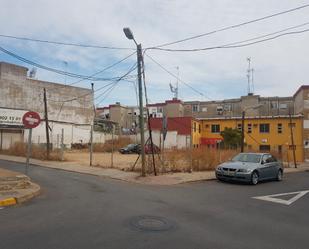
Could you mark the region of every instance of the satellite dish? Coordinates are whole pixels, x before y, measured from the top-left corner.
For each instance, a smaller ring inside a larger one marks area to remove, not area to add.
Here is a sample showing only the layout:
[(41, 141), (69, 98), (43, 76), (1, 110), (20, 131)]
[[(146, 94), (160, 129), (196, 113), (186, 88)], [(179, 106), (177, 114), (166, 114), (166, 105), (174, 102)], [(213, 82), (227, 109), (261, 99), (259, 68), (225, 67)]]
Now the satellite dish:
[(29, 77), (33, 79), (36, 77), (37, 67), (36, 69), (35, 67), (31, 69), (29, 73)]

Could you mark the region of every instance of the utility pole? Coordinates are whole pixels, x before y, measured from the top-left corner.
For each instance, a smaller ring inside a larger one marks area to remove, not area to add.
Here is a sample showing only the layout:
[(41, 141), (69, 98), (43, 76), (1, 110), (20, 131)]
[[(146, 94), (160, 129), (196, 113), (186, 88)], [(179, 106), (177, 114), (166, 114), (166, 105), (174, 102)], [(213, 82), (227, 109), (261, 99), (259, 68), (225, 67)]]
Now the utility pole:
[(142, 64), (142, 48), (141, 44), (138, 44), (134, 38), (133, 34), (129, 27), (123, 28), (124, 35), (130, 40), (133, 40), (137, 48), (137, 59), (138, 79), (139, 99), (139, 105), (140, 115), (139, 122), (141, 137), (141, 145), (142, 165), (142, 170), (141, 175), (144, 176), (146, 175), (145, 164), (145, 146), (144, 125), (143, 104), (142, 82), (142, 74), (141, 70)]
[(292, 121), (291, 110), (289, 110), (289, 114), (290, 128), (290, 133), (292, 146), (293, 154), (294, 167), (297, 168), (296, 158), (295, 151), (295, 147), (293, 133)]
[(146, 175), (145, 164), (145, 144), (144, 125), (144, 120), (143, 101), (142, 82), (142, 74), (141, 70), (142, 56), (142, 49), (141, 44), (137, 44), (137, 56), (138, 76), (138, 83), (139, 95), (139, 99), (140, 119), (140, 125), (141, 141), (141, 145), (142, 165), (142, 176), (144, 176)]
[(115, 128), (113, 123), (112, 125), (112, 145), (111, 160), (111, 168), (113, 168), (113, 162), (114, 148), (114, 136)]
[(46, 90), (44, 87), (44, 113), (45, 121), (46, 137), (46, 145), (47, 159), (49, 159), (50, 152), (50, 148), (49, 131), (48, 114), (47, 107)]
[[(90, 166), (92, 166), (93, 156), (93, 134), (94, 126), (95, 112), (95, 108), (93, 103), (93, 109), (94, 113), (93, 114), (94, 116), (92, 121), (91, 122), (90, 140)], [(93, 102), (94, 100), (94, 83), (91, 83), (92, 94)]]
[(242, 115), (241, 126), (241, 152), (244, 152), (244, 125), (245, 115), (245, 111), (242, 111)]

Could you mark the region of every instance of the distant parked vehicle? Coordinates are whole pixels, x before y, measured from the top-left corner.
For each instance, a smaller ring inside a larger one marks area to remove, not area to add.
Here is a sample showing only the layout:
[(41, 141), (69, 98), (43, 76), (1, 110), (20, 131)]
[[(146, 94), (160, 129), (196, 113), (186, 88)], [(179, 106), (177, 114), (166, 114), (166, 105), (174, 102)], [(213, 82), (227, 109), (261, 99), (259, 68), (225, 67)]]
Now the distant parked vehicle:
[[(140, 154), (141, 152), (141, 145), (139, 144), (130, 144), (125, 147), (122, 148), (118, 151), (122, 154), (134, 154), (132, 153)], [(152, 148), (150, 144), (146, 144), (145, 147), (145, 153), (147, 154), (151, 154), (152, 152)], [(154, 144), (153, 149), (154, 153), (160, 153), (160, 148)]]
[(275, 157), (268, 153), (241, 153), (236, 155), (232, 160), (221, 164), (217, 166), (216, 171), (216, 178), (219, 180), (234, 180), (239, 181), (248, 182), (255, 185), (260, 181), (265, 180), (274, 179), (281, 182), (283, 175), (283, 167), (282, 163), (278, 161)]
[(119, 150), (120, 153), (123, 154), (130, 154), (137, 153), (137, 155), (140, 151), (140, 145), (138, 144), (131, 144), (127, 145), (127, 146), (120, 149)]

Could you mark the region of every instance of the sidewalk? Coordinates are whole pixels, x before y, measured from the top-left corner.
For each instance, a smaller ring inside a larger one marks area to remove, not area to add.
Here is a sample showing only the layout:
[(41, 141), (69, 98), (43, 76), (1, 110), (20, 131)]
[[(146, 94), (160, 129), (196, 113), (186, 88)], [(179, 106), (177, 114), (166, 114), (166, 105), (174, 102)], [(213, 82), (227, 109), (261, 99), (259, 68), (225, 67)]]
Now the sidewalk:
[[(169, 173), (164, 175), (140, 177), (140, 173), (136, 172), (132, 172), (124, 171), (117, 169), (109, 168), (91, 167), (88, 165), (83, 165), (73, 162), (44, 161), (35, 159), (31, 159), (30, 161), (32, 165), (33, 165), (67, 171), (104, 177), (135, 183), (155, 185), (172, 185), (189, 182), (198, 181), (208, 180), (212, 180), (216, 179), (214, 171), (207, 171), (187, 173)], [(285, 168), (285, 173), (301, 172), (304, 171), (309, 170), (309, 166), (308, 162), (298, 166), (298, 168)], [(25, 163), (25, 157), (10, 156), (6, 155), (0, 155), (0, 159), (4, 160)], [(33, 168), (29, 171), (33, 170)]]
[(30, 182), (30, 178), (17, 172), (10, 171), (8, 170), (2, 169), (0, 164), (0, 207), (13, 205), (22, 203), (30, 199), (39, 194), (41, 188), (37, 184)]

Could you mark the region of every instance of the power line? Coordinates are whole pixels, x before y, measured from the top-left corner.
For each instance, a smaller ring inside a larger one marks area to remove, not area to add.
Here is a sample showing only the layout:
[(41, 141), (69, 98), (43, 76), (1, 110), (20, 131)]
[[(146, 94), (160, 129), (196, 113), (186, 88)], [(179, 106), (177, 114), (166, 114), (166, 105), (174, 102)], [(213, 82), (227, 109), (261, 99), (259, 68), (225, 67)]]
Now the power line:
[[(105, 85), (94, 91), (92, 91), (89, 93), (79, 96), (75, 98), (70, 99), (62, 101), (61, 101), (62, 103), (59, 111), (57, 115), (57, 121), (63, 108), (65, 103), (73, 101), (78, 99), (79, 98), (84, 97), (88, 95), (95, 94), (93, 93), (101, 90), (110, 85), (113, 85), (110, 87), (101, 94), (93, 99), (93, 101), (101, 96), (109, 90), (111, 89), (111, 90), (104, 98), (104, 100), (121, 80), (121, 78), (118, 80)], [(136, 64), (138, 63), (134, 63), (133, 65), (126, 74), (123, 75), (123, 77), (127, 76), (129, 74), (134, 70), (136, 69)], [(56, 102), (60, 102), (58, 101), (53, 101)]]
[(99, 81), (105, 81), (116, 80), (120, 77), (108, 78), (99, 78), (91, 77), (83, 75), (67, 72), (49, 67), (45, 66), (27, 59), (16, 54), (7, 50), (0, 46), (0, 51), (1, 51), (17, 59), (26, 63), (42, 69), (45, 70), (53, 72), (58, 74), (65, 75), (66, 75), (73, 78), (79, 78), (84, 80)]
[[(99, 74), (100, 74), (109, 69), (116, 66), (117, 65), (129, 58), (135, 54), (136, 54), (136, 51), (128, 55), (122, 59), (112, 64), (89, 76), (89, 78), (91, 78)], [(66, 85), (62, 87), (56, 87), (53, 89), (49, 89), (52, 90), (59, 90), (59, 88), (65, 88), (65, 87), (74, 85), (79, 83), (85, 80), (86, 79), (81, 79), (77, 81)]]
[(205, 94), (191, 86), (191, 85), (187, 83), (181, 79), (176, 75), (171, 72), (162, 65), (157, 61), (150, 56), (150, 55), (145, 53), (145, 55), (149, 58), (157, 65), (166, 72), (175, 78), (180, 82), (182, 83), (201, 96), (202, 96), (210, 100), (213, 100), (211, 99), (205, 95)]
[[(94, 92), (97, 92), (109, 86), (115, 84), (113, 83), (117, 83), (127, 76), (133, 71), (136, 69), (136, 64), (135, 62), (131, 68), (130, 68), (128, 72), (123, 75), (118, 79), (111, 82), (95, 90)], [(56, 102), (61, 102), (59, 103), (66, 102), (70, 102), (78, 99), (81, 98), (85, 97), (92, 94), (93, 93), (92, 91), (87, 93), (70, 99), (64, 100), (58, 100), (48, 99), (49, 101)]]
[[(173, 52), (194, 52), (211, 50), (229, 48), (238, 48), (252, 45), (276, 39), (283, 36), (299, 34), (304, 33), (309, 31), (309, 29), (305, 29), (305, 30), (296, 31), (292, 32), (289, 32), (277, 35), (273, 37), (268, 38), (259, 40), (257, 41), (244, 44), (241, 44), (247, 41), (251, 41), (254, 40), (262, 38), (260, 37), (265, 37), (276, 34), (281, 32), (283, 31), (276, 31), (276, 32), (245, 40), (235, 42), (223, 45), (210, 47), (203, 48), (187, 49), (174, 49), (154, 48), (150, 48), (153, 49), (162, 51)], [(241, 45), (236, 45), (236, 44), (240, 44)]]
[(98, 105), (104, 101), (115, 88), (119, 83), (119, 81), (116, 82), (108, 89), (103, 93), (107, 93), (106, 94), (97, 104)]
[(135, 48), (119, 47), (108, 46), (92, 45), (87, 44), (71, 43), (55, 41), (45, 40), (31, 38), (25, 37), (21, 37), (9, 35), (0, 34), (0, 37), (12, 39), (22, 40), (26, 41), (44, 43), (53, 44), (58, 45), (71, 46), (87, 48), (105, 49), (118, 50), (136, 50)]
[(244, 22), (238, 24), (225, 27), (205, 33), (193, 36), (179, 40), (172, 42), (166, 43), (159, 45), (155, 46), (153, 46), (157, 48), (171, 45), (187, 41), (195, 39), (209, 35), (227, 30), (236, 28), (253, 23), (264, 20), (268, 19), (281, 15), (295, 11), (308, 7), (309, 7), (309, 4), (306, 4), (295, 8), (289, 9), (285, 11), (280, 12), (269, 15), (259, 18)]

